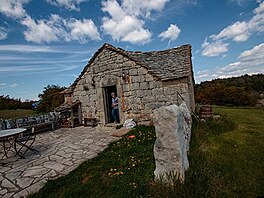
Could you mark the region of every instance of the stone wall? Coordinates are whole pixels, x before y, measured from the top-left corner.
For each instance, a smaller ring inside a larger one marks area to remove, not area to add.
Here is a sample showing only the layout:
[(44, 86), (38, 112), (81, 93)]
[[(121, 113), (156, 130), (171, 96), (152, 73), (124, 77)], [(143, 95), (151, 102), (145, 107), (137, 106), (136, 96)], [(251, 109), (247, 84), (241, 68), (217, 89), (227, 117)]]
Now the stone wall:
[(64, 97), (65, 103), (69, 103), (69, 104), (73, 103), (72, 98), (72, 94), (67, 93), (63, 95), (65, 96)]
[(191, 78), (188, 77), (170, 81), (161, 81), (156, 77), (148, 72), (148, 70), (132, 61), (126, 57), (108, 49), (104, 49), (93, 61), (90, 66), (78, 82), (73, 92), (73, 100), (80, 100), (82, 103), (82, 113), (83, 117), (92, 117), (100, 120), (101, 124), (105, 124), (104, 100), (103, 93), (103, 88), (107, 86), (117, 85), (117, 94), (119, 98), (120, 116), (121, 122), (124, 122), (127, 118), (132, 118), (144, 124), (148, 124), (153, 115), (153, 110), (162, 106), (181, 103), (182, 101), (177, 92), (179, 92), (190, 108), (192, 106), (191, 101), (191, 93), (188, 85)]

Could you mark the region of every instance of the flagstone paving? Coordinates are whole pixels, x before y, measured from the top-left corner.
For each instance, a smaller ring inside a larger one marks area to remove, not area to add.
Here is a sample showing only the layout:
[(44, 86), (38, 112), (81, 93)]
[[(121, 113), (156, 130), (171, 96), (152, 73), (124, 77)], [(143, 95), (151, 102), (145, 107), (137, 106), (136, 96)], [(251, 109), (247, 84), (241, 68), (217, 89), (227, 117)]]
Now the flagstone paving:
[(38, 155), (30, 151), (25, 154), (26, 159), (22, 159), (16, 156), (12, 156), (8, 158), (2, 157), (3, 153), (1, 153), (2, 149), (0, 147), (0, 197), (7, 198), (12, 197), (16, 198), (25, 197), (29, 194), (38, 191), (45, 183), (49, 179), (53, 179), (67, 174), (76, 168), (79, 164), (88, 159), (95, 157), (100, 152), (106, 148), (109, 143), (120, 138), (110, 136), (109, 134), (116, 130), (110, 127), (97, 127), (93, 128), (89, 127), (79, 127), (70, 129), (64, 128), (53, 131), (37, 134), (36, 141), (32, 147), (39, 151)]

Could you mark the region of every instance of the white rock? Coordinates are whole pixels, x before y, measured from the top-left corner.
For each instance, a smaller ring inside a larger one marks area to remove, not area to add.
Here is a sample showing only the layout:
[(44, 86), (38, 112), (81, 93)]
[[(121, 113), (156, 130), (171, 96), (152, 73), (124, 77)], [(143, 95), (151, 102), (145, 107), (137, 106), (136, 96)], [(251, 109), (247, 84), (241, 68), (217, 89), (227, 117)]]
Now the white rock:
[(182, 111), (184, 120), (182, 121), (184, 122), (183, 126), (184, 128), (183, 133), (185, 141), (186, 141), (187, 151), (188, 153), (189, 149), (191, 135), (192, 119), (190, 111), (188, 108), (186, 103), (184, 101), (179, 107), (181, 110)]
[(180, 106), (172, 105), (164, 107), (154, 110), (154, 122), (156, 133), (157, 138), (154, 147), (154, 153), (156, 168), (154, 172), (156, 180), (162, 178), (166, 181), (170, 183), (174, 179), (170, 176), (176, 176), (183, 183), (185, 176), (185, 172), (189, 166), (187, 155), (189, 149), (189, 145), (191, 133), (191, 126), (192, 122), (190, 112), (185, 103), (182, 103)]

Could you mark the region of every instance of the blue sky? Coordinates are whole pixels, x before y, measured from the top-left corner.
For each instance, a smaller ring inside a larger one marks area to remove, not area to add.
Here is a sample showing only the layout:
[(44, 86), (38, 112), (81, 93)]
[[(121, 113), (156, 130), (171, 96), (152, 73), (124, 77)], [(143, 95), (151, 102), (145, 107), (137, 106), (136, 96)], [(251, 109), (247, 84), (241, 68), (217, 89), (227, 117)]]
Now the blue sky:
[(16, 98), (27, 99), (38, 99), (38, 94), (42, 92), (43, 88), (49, 84), (54, 84), (62, 86), (69, 86), (80, 73), (95, 51), (105, 43), (109, 43), (115, 46), (134, 51), (148, 51), (161, 50), (187, 44), (192, 44), (193, 64), (196, 82), (218, 78), (222, 78), (247, 74), (264, 73), (264, 0), (258, 0), (119, 0), (0, 0), (0, 95), (9, 95)]

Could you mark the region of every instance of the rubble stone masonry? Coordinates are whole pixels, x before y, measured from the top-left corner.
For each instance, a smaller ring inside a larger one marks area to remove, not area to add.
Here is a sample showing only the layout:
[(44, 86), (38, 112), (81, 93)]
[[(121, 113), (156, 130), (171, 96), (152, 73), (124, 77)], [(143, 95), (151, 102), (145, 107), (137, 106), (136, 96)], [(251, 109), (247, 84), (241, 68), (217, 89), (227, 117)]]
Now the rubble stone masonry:
[(101, 124), (105, 124), (104, 99), (104, 87), (116, 85), (117, 89), (117, 95), (119, 99), (120, 117), (122, 124), (127, 118), (132, 118), (142, 124), (151, 124), (154, 109), (158, 108), (165, 105), (180, 104), (182, 101), (180, 94), (186, 102), (189, 108), (192, 109), (194, 105), (193, 92), (193, 82), (192, 75), (176, 79), (162, 81), (156, 76), (150, 73), (149, 70), (143, 67), (130, 59), (130, 58), (112, 50), (105, 48), (98, 54), (77, 82), (73, 90), (73, 101), (80, 100), (82, 108), (82, 118), (96, 118)]

